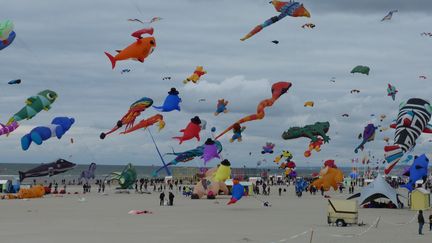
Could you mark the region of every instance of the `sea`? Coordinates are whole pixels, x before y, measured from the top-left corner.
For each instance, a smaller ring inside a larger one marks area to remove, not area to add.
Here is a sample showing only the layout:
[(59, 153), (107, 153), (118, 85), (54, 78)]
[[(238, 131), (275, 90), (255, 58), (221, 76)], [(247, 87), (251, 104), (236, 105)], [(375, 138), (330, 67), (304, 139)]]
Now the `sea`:
[[(263, 177), (273, 175), (282, 175), (284, 171), (276, 167), (257, 167), (253, 168), (244, 167), (240, 168), (232, 168), (232, 177), (246, 178), (251, 177)], [(18, 171), (22, 171), (24, 172), (41, 164), (24, 164), (0, 163), (0, 178), (18, 178)], [(199, 167), (174, 166), (170, 168), (173, 178), (183, 178), (192, 177), (201, 171)], [(97, 165), (96, 172), (96, 179), (103, 179), (111, 173), (114, 172), (120, 172), (124, 169), (126, 165)], [(78, 164), (72, 169), (62, 174), (53, 176), (52, 178), (66, 179), (67, 180), (78, 179), (83, 171), (87, 170), (89, 165)], [(152, 166), (142, 166), (138, 165), (134, 166), (136, 170), (138, 178), (152, 178), (152, 172), (160, 167)], [(320, 167), (308, 166), (310, 167), (296, 167), (297, 176), (310, 177), (312, 173), (320, 171)], [(341, 167), (341, 168), (347, 177), (352, 170), (352, 167)], [(166, 175), (164, 170), (158, 174), (158, 178), (164, 178)], [(359, 168), (359, 172), (361, 172), (362, 168)]]

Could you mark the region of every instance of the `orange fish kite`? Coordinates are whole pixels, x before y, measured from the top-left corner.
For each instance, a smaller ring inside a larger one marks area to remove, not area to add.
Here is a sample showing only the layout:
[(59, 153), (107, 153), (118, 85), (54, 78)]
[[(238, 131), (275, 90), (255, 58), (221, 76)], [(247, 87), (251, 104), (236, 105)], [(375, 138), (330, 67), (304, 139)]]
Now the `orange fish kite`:
[[(118, 54), (114, 56), (106, 52), (105, 53), (110, 60), (112, 65), (113, 70), (117, 61), (127, 60), (130, 59), (139, 61), (144, 63), (144, 59), (152, 53), (156, 46), (156, 42), (154, 37), (147, 37), (143, 38), (140, 36), (132, 34), (134, 37), (138, 37), (136, 41), (124, 49), (122, 50), (117, 50)], [(151, 34), (148, 32), (143, 33), (141, 29), (140, 34), (144, 34), (146, 33)]]

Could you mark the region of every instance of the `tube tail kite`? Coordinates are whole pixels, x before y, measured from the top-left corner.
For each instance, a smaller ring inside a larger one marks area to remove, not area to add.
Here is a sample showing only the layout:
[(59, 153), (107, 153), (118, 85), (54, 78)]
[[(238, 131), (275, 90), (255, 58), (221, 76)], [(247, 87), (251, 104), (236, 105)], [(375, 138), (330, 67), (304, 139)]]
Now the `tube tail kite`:
[(278, 82), (273, 84), (271, 89), (272, 93), (272, 98), (261, 101), (258, 105), (256, 114), (253, 114), (245, 117), (239, 120), (230, 126), (215, 138), (216, 140), (234, 128), (235, 124), (241, 124), (245, 122), (263, 119), (265, 115), (264, 108), (272, 106), (277, 99), (288, 91), (292, 85), (290, 82)]
[(396, 122), (389, 127), (395, 128), (394, 145), (384, 146), (385, 158), (388, 164), (384, 171), (387, 175), (401, 159), (405, 153), (413, 149), (416, 145), (416, 141), (421, 134), (422, 133), (432, 133), (432, 126), (428, 124), (431, 119), (432, 107), (428, 101), (418, 98), (412, 98), (405, 102), (401, 103), (399, 113)]
[(267, 27), (273, 24), (286, 17), (286, 16), (297, 17), (310, 17), (310, 14), (306, 8), (301, 4), (297, 2), (289, 1), (291, 2), (284, 2), (276, 0), (272, 0), (270, 3), (274, 6), (277, 12), (281, 13), (277, 16), (272, 17), (263, 23), (259, 25), (258, 25), (242, 38), (239, 40), (244, 41), (248, 39), (266, 27)]

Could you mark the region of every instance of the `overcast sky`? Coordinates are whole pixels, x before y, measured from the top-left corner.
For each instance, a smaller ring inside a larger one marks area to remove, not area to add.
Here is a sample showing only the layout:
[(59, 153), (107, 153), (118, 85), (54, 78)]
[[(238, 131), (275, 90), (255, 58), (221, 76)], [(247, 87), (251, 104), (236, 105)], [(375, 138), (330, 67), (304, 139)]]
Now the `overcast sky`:
[[(156, 105), (162, 104), (170, 88), (176, 86), (182, 99), (181, 112), (163, 113), (167, 124), (164, 130), (157, 132), (155, 126), (151, 129), (162, 152), (183, 151), (201, 145), (210, 134), (209, 128), (215, 126), (219, 132), (240, 118), (255, 113), (258, 102), (271, 96), (270, 88), (272, 83), (280, 81), (292, 81), (293, 87), (271, 107), (267, 108), (265, 119), (246, 123), (243, 142), (228, 143), (231, 132), (220, 139), (224, 147), (223, 156), (237, 166), (255, 167), (258, 160), (265, 159), (270, 166), (275, 155), (260, 155), (261, 147), (268, 141), (276, 144), (275, 153), (285, 149), (294, 153), (294, 161), (300, 166), (321, 165), (323, 160), (334, 159), (338, 165), (349, 166), (352, 158), (361, 158), (368, 150), (377, 158), (383, 158), (384, 137), (394, 138), (392, 130), (377, 134), (375, 141), (367, 144), (364, 153), (354, 154), (353, 150), (360, 142), (357, 137), (369, 122), (386, 127), (397, 115), (399, 103), (412, 97), (429, 99), (431, 95), (432, 69), (432, 38), (421, 36), (420, 32), (432, 32), (432, 1), (373, 0), (357, 1), (336, 0), (303, 2), (311, 14), (311, 19), (287, 17), (244, 42), (238, 40), (254, 27), (277, 13), (267, 0), (229, 0), (210, 1), (198, 0), (144, 1), (83, 0), (69, 1), (15, 0), (2, 4), (0, 11), (1, 20), (13, 20), (17, 37), (13, 44), (0, 52), (0, 120), (4, 123), (24, 105), (25, 99), (45, 89), (52, 89), (60, 95), (49, 112), (43, 111), (29, 121), (22, 121), (19, 129), (8, 137), (0, 136), (1, 163), (33, 163), (48, 162), (61, 157), (83, 165), (94, 161), (100, 164), (113, 164), (160, 165), (160, 161), (148, 133), (139, 131), (126, 135), (113, 134), (104, 140), (99, 140), (99, 134), (112, 128), (128, 109), (131, 103), (143, 97), (151, 97)], [(113, 71), (104, 51), (114, 54), (116, 49), (122, 49), (134, 41), (130, 34), (144, 25), (134, 22), (127, 22), (127, 18), (138, 18), (144, 21), (156, 16), (164, 19), (153, 24), (157, 48), (144, 62), (120, 61)], [(62, 140), (51, 139), (40, 146), (32, 145), (28, 151), (22, 151), (19, 138), (36, 126), (49, 124), (55, 116), (72, 116), (77, 122)], [(331, 141), (309, 158), (302, 156), (310, 141), (302, 138), (295, 140), (283, 140), (280, 135), (291, 126), (303, 126), (317, 121), (329, 121)], [(180, 145), (170, 137), (181, 135), (178, 131), (186, 126), (195, 114), (208, 122), (208, 129), (200, 133), (203, 141), (190, 140)], [(182, 80), (191, 74), (197, 65), (203, 65), (208, 72), (198, 84), (183, 84)], [(224, 98), (230, 101), (228, 114), (213, 116), (218, 98)], [(422, 135), (414, 152), (418, 154), (430, 151), (432, 143), (428, 142), (431, 136)], [(366, 65), (371, 68), (370, 76), (349, 73), (355, 65)], [(392, 83), (399, 91), (394, 102), (386, 93), (387, 83)], [(390, 21), (380, 22), (389, 10), (399, 9)], [(137, 120), (156, 115), (155, 109), (147, 109)], [(22, 84), (13, 86), (7, 85), (8, 80), (22, 78)], [(315, 29), (302, 29), (301, 25), (310, 22), (315, 23)], [(305, 108), (302, 103), (311, 100), (315, 102), (315, 108)], [(198, 159), (188, 164), (199, 167), (203, 163)], [(125, 68), (131, 69), (131, 73), (119, 74)], [(381, 114), (388, 116), (383, 122), (378, 121)], [(350, 94), (351, 89), (361, 90), (359, 94)], [(271, 40), (279, 40), (279, 45), (272, 44)], [(161, 80), (166, 76), (172, 76), (171, 80)], [(418, 79), (423, 74), (429, 79)], [(350, 114), (348, 118), (341, 117), (345, 113)], [(207, 102), (197, 102), (204, 97)], [(334, 77), (336, 82), (329, 82)]]

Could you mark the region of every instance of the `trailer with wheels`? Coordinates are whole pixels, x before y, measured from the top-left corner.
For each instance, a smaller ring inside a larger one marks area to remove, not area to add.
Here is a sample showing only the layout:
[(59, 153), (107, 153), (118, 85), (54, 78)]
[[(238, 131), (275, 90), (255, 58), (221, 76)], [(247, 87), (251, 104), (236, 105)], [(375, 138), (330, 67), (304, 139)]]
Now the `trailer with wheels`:
[(328, 208), (327, 221), (329, 225), (333, 224), (339, 227), (343, 227), (352, 224), (358, 224), (358, 208), (356, 200), (344, 200), (328, 199)]

